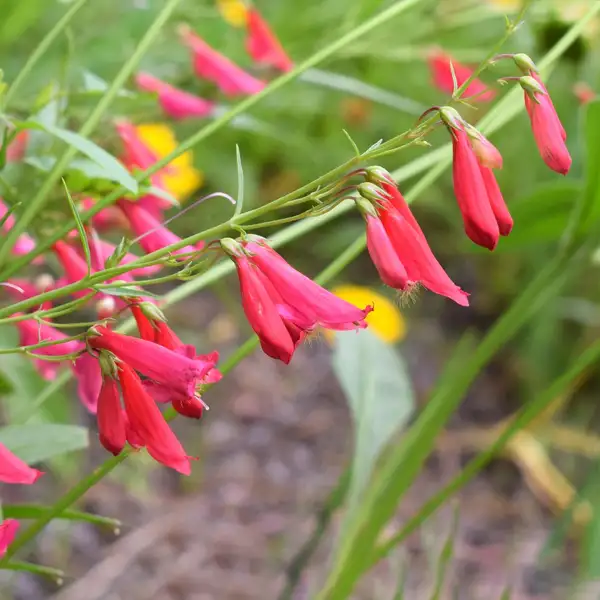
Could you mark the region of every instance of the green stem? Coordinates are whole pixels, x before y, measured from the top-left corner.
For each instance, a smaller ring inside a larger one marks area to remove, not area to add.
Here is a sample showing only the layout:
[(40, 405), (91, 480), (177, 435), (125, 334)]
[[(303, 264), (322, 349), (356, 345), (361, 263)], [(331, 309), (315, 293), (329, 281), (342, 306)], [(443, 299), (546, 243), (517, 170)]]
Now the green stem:
[[(170, 16), (181, 0), (169, 0), (151, 25), (133, 53), (120, 70), (110, 86), (78, 132), (83, 137), (89, 136), (97, 126), (106, 111), (123, 86)], [(26, 204), (26, 208), (17, 220), (14, 226), (8, 233), (0, 250), (0, 264), (4, 264), (19, 235), (24, 232), (31, 221), (40, 211), (46, 202), (49, 194), (61, 177), (68, 164), (77, 153), (77, 149), (72, 146), (68, 146), (62, 156), (59, 158), (32, 200)]]
[[(292, 71), (281, 76), (273, 81), (260, 92), (248, 97), (223, 115), (206, 126), (183, 142), (174, 151), (162, 158), (150, 168), (136, 176), (138, 183), (155, 173), (179, 156), (218, 131), (236, 117), (247, 111), (266, 97), (286, 85), (307, 70), (319, 64), (346, 46), (420, 2), (420, 0), (401, 0), (362, 24), (354, 30), (343, 36), (295, 67)], [(76, 224), (71, 219), (66, 225), (25, 256), (11, 261), (10, 265), (6, 264), (1, 278), (5, 279), (30, 263), (32, 259), (44, 253), (52, 244), (66, 236)], [(112, 204), (124, 194), (124, 188), (120, 187), (98, 202), (90, 209), (79, 215), (84, 223), (104, 208)], [(238, 216), (231, 221), (239, 224), (239, 217), (250, 218), (262, 214), (261, 207)], [(308, 187), (303, 187), (279, 200), (285, 204), (285, 198), (294, 199)], [(348, 165), (354, 165), (355, 158), (326, 175), (332, 176)], [(222, 227), (218, 227), (216, 233), (222, 233)], [(3, 255), (0, 249), (0, 264), (2, 261)], [(188, 239), (204, 239), (192, 236)], [(14, 244), (15, 236), (9, 246)], [(315, 181), (324, 180), (325, 176)]]
[(51, 340), (40, 342), (39, 343), (25, 346), (21, 346), (16, 348), (0, 348), (0, 355), (11, 354), (26, 352), (33, 350), (47, 347), (60, 345), (71, 341), (75, 341), (81, 339), (86, 334), (77, 334), (79, 335), (64, 338), (56, 340)]
[(60, 570), (27, 562), (19, 561), (6, 563), (2, 562), (0, 565), (0, 569), (32, 573), (36, 575), (46, 577), (53, 580), (58, 585), (62, 584), (64, 576), (64, 573)]
[(9, 87), (3, 99), (2, 104), (3, 108), (7, 106), (23, 82), (37, 63), (45, 54), (50, 46), (59, 34), (63, 31), (74, 16), (86, 3), (89, 0), (77, 0), (41, 41), (29, 57), (13, 82)]

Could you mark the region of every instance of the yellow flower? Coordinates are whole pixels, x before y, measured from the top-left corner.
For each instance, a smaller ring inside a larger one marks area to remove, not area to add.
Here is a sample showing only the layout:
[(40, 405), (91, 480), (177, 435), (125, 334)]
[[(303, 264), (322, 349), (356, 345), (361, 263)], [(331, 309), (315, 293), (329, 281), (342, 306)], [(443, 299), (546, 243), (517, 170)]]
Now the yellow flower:
[[(193, 166), (193, 155), (192, 151), (187, 151), (169, 163), (170, 170), (164, 170), (163, 179), (164, 185), (169, 193), (178, 200), (183, 200), (203, 184), (203, 174)], [(143, 142), (159, 157), (165, 156), (174, 150), (178, 144), (172, 129), (167, 125), (159, 123), (140, 124), (136, 128), (138, 134)]]
[(522, 0), (488, 0), (489, 4), (498, 9), (505, 11), (511, 12), (520, 9), (522, 4)]
[(243, 27), (246, 25), (247, 17), (247, 6), (243, 0), (217, 0), (217, 6), (224, 20), (234, 27)]
[(386, 297), (366, 287), (351, 285), (342, 285), (330, 290), (337, 296), (360, 308), (364, 308), (367, 305), (373, 305), (374, 309), (366, 318), (370, 330), (385, 342), (392, 344), (397, 342), (404, 338), (406, 330), (405, 320), (396, 305)]

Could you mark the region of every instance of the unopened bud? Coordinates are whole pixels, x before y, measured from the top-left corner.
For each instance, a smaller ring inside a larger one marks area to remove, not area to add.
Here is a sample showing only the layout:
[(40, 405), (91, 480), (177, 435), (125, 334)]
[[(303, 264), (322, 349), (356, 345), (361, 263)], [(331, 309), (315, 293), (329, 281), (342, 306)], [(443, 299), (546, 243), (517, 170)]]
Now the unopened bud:
[(145, 301), (137, 303), (137, 304), (144, 315), (147, 319), (151, 321), (155, 321), (166, 322), (167, 320), (162, 311), (155, 305), (150, 302)]
[(365, 199), (371, 202), (381, 202), (387, 200), (387, 196), (384, 190), (377, 185), (373, 183), (366, 182), (358, 185), (356, 187), (357, 192)]
[(118, 266), (126, 255), (130, 247), (131, 243), (127, 239), (123, 238), (115, 248), (112, 255), (105, 261), (105, 268), (108, 269)]
[(220, 240), (220, 245), (224, 252), (233, 257), (239, 257), (243, 256), (244, 252), (241, 244), (232, 238), (224, 238)]
[(369, 216), (377, 218), (378, 216), (376, 209), (371, 202), (362, 197), (360, 197), (355, 199), (355, 202), (358, 209), (365, 218)]
[(528, 55), (523, 53), (513, 55), (513, 59), (516, 65), (523, 73), (528, 74), (532, 72), (537, 73), (538, 71), (536, 65)]
[(99, 300), (96, 304), (96, 311), (99, 319), (106, 319), (112, 317), (116, 310), (116, 302), (114, 297), (106, 295)]
[(446, 125), (455, 129), (462, 129), (464, 122), (462, 118), (458, 112), (453, 108), (448, 106), (444, 106), (439, 109), (439, 115), (442, 120)]
[(533, 101), (538, 102), (536, 94), (546, 95), (546, 92), (542, 86), (537, 80), (530, 76), (524, 76), (518, 79), (521, 86), (524, 90), (531, 98)]
[(380, 166), (374, 166), (365, 168), (365, 178), (367, 182), (373, 183), (378, 185), (382, 185), (384, 183), (395, 185), (395, 181), (389, 172), (384, 168)]
[(98, 361), (103, 375), (111, 377), (117, 379), (118, 373), (116, 362), (116, 357), (112, 353), (105, 350), (100, 350), (98, 354)]
[(493, 169), (498, 169), (502, 168), (503, 160), (501, 155), (497, 148), (482, 134), (474, 127), (466, 123), (466, 127), (465, 129), (471, 141), (471, 145), (479, 163), (481, 166)]
[(56, 282), (54, 278), (51, 274), (47, 273), (43, 273), (34, 279), (34, 284), (38, 292), (42, 293), (47, 291), (53, 288)]

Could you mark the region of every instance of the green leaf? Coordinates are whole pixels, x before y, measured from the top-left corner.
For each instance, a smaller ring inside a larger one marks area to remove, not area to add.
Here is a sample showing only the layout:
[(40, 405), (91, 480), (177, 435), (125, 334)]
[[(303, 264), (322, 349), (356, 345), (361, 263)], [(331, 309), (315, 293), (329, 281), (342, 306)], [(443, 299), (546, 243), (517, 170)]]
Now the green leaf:
[(94, 289), (105, 294), (120, 297), (152, 297), (157, 298), (157, 295), (135, 286), (119, 286), (104, 285), (100, 286), (95, 286)]
[(11, 425), (0, 429), (0, 442), (28, 464), (38, 463), (68, 452), (84, 449), (89, 445), (88, 431), (85, 427), (63, 424), (28, 424), (24, 425)]
[(66, 184), (64, 178), (62, 181), (64, 186), (70, 208), (74, 218), (81, 242), (87, 266), (87, 276), (89, 277), (92, 272), (91, 254), (86, 232), (77, 209)]
[[(121, 524), (119, 520), (76, 510), (68, 509), (62, 512), (58, 518), (66, 520), (87, 522), (108, 528), (114, 531), (120, 530)], [(34, 504), (22, 504), (14, 505), (5, 503), (2, 507), (4, 514), (4, 518), (27, 519), (37, 519), (45, 515), (52, 507)]]
[(582, 126), (582, 136), (585, 141), (586, 155), (586, 177), (583, 208), (583, 223), (588, 226), (590, 225), (600, 217), (600, 169), (597, 168), (600, 163), (600, 101), (596, 100), (589, 103), (585, 108), (584, 116)]
[(101, 167), (104, 172), (104, 178), (118, 182), (120, 184), (128, 190), (135, 194), (138, 192), (138, 183), (120, 162), (110, 154), (93, 142), (74, 132), (61, 128), (49, 123), (43, 123), (36, 121), (27, 121), (18, 123), (19, 128), (37, 129), (41, 129), (63, 141), (76, 149)]
[(359, 502), (360, 497), (370, 479), (380, 453), (396, 433), (406, 424), (414, 409), (414, 396), (407, 370), (402, 359), (393, 346), (385, 343), (368, 330), (358, 332), (337, 332), (333, 357), (333, 368), (350, 406), (354, 422), (354, 452), (351, 483), (347, 503), (348, 519)]

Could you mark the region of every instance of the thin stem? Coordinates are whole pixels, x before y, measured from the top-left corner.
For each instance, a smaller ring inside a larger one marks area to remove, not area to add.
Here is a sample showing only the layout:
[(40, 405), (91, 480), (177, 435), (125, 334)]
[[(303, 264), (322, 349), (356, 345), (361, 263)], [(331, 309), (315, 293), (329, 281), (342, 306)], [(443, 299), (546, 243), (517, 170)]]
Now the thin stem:
[[(249, 97), (184, 141), (180, 146), (143, 172), (136, 175), (136, 181), (142, 181), (166, 166), (174, 159), (208, 138), (239, 115), (247, 111), (266, 97), (286, 85), (307, 70), (318, 65), (341, 49), (420, 2), (420, 0), (400, 0), (385, 10), (366, 21), (354, 30), (343, 36), (295, 67), (292, 71), (281, 76), (273, 81), (260, 92)], [(30, 263), (32, 259), (44, 253), (52, 244), (66, 236), (74, 226), (74, 221), (72, 220), (25, 256), (4, 265), (3, 280), (18, 271), (24, 266)], [(112, 204), (124, 194), (124, 188), (120, 187), (98, 202), (91, 208), (79, 215), (84, 223), (101, 210)], [(292, 199), (311, 191), (305, 187), (282, 198)], [(255, 216), (262, 214), (259, 208), (244, 214)], [(329, 173), (332, 177), (339, 170), (335, 169)], [(216, 230), (220, 233), (224, 230), (220, 227)], [(345, 164), (354, 164), (354, 159)], [(236, 217), (232, 222), (240, 223)], [(3, 256), (0, 252), (0, 263)], [(324, 180), (325, 176), (317, 181)], [(14, 240), (9, 244), (12, 247)]]
[(7, 106), (23, 82), (37, 63), (46, 53), (50, 46), (57, 37), (67, 26), (76, 13), (85, 5), (88, 0), (77, 0), (40, 42), (28, 59), (5, 94), (2, 103), (3, 108)]
[[(174, 10), (181, 0), (168, 0), (130, 57), (120, 70), (110, 86), (78, 132), (83, 137), (89, 136), (97, 126), (106, 111), (142, 57), (151, 45)], [(78, 151), (74, 146), (68, 146), (62, 156), (59, 158), (32, 200), (26, 204), (26, 208), (17, 220), (14, 226), (8, 233), (0, 250), (0, 264), (4, 264), (19, 235), (24, 232), (31, 221), (39, 212), (46, 202), (49, 194), (55, 185), (60, 179), (69, 163)]]
[(22, 561), (14, 561), (16, 562), (2, 563), (0, 569), (32, 573), (39, 576), (43, 576), (53, 580), (56, 584), (61, 585), (65, 574), (60, 570), (31, 563)]
[[(64, 338), (57, 340), (49, 340), (30, 345), (13, 348), (0, 348), (0, 355), (4, 355), (27, 352), (32, 350), (55, 346), (82, 339), (85, 334), (80, 334)], [(64, 360), (64, 356), (60, 356), (58, 360)]]

